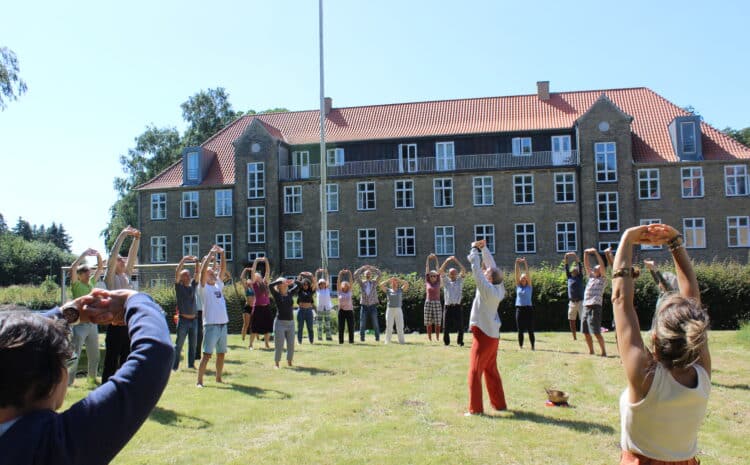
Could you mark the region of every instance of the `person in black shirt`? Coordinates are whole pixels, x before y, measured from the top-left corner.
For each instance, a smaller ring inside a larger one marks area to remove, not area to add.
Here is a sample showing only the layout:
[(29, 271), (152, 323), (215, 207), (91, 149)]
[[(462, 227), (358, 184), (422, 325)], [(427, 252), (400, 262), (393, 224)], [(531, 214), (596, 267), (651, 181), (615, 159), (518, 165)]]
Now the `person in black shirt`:
[(288, 366), (292, 366), (294, 351), (294, 330), (295, 332), (293, 317), (294, 295), (298, 293), (300, 288), (300, 283), (297, 281), (280, 277), (270, 284), (269, 289), (276, 303), (277, 311), (277, 315), (274, 321), (275, 366), (278, 370), (285, 341), (287, 346), (287, 360)]

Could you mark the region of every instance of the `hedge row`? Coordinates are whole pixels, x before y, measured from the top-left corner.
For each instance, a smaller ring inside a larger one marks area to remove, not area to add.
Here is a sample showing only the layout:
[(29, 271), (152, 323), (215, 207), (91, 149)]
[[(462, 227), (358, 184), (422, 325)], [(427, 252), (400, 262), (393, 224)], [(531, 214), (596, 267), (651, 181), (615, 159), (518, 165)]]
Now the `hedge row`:
[[(737, 329), (742, 321), (750, 321), (750, 265), (741, 265), (735, 262), (714, 262), (709, 264), (697, 263), (695, 269), (701, 289), (702, 301), (709, 311), (714, 329)], [(538, 331), (566, 330), (568, 326), (567, 319), (567, 296), (566, 281), (562, 265), (555, 267), (544, 265), (531, 270), (534, 288), (535, 326)], [(59, 303), (59, 289), (51, 280), (38, 287), (16, 286), (0, 289), (0, 304), (16, 304), (36, 308), (49, 308)], [(410, 287), (403, 297), (405, 324), (410, 330), (423, 331), (423, 309), (425, 289), (422, 275), (414, 273), (401, 277), (409, 281)], [(658, 291), (648, 272), (644, 272), (636, 281), (635, 303), (642, 328), (649, 328)], [(239, 284), (226, 286), (224, 291), (230, 317), (229, 332), (238, 333), (241, 329), (244, 292)], [(504, 331), (515, 330), (514, 312), (515, 292), (512, 274), (506, 272), (506, 296), (499, 308)], [(176, 304), (173, 287), (144, 289), (166, 310), (171, 327)], [(463, 299), (465, 319), (468, 325), (468, 316), (475, 289), (473, 277), (469, 275), (465, 281)], [(608, 285), (604, 298), (603, 324), (611, 327), (612, 311), (610, 300), (610, 288)], [(381, 293), (379, 310), (380, 326), (384, 327), (386, 297)], [(355, 285), (355, 323), (359, 321), (358, 290)], [(387, 272), (380, 280), (388, 278)], [(674, 271), (664, 267), (662, 271)]]

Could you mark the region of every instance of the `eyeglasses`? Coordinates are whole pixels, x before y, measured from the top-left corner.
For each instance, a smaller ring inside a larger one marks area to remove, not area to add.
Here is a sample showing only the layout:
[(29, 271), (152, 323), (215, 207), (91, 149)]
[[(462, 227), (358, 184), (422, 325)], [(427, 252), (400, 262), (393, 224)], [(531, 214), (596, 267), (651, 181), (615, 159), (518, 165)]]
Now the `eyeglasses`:
[(75, 364), (78, 359), (78, 356), (75, 356), (75, 355), (71, 357), (67, 359), (66, 358), (65, 365), (66, 369), (70, 369)]

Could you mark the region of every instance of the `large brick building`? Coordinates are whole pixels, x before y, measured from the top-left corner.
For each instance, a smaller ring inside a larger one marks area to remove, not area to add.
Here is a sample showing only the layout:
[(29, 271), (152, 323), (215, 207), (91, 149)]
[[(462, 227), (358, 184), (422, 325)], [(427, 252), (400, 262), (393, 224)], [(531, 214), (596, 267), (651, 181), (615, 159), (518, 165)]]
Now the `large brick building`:
[[(422, 271), (426, 254), (464, 256), (472, 239), (487, 238), (499, 264), (510, 267), (516, 255), (527, 256), (530, 263), (559, 262), (565, 252), (615, 244), (625, 227), (656, 220), (681, 228), (692, 256), (704, 260), (732, 258), (747, 263), (750, 244), (750, 203), (748, 173), (750, 150), (647, 88), (638, 88), (550, 93), (548, 82), (539, 82), (537, 94), (341, 108), (334, 108), (326, 100), (328, 245), (330, 271), (370, 263), (399, 272)], [(302, 111), (241, 117), (198, 147), (186, 148), (182, 159), (139, 188), (139, 225), (144, 237), (140, 257), (144, 263), (176, 262), (185, 254), (201, 255), (215, 242), (230, 250), (234, 273), (260, 253), (270, 257), (275, 271), (291, 275), (320, 265), (320, 186), (319, 111)], [(648, 251), (657, 259), (667, 258), (666, 250)]]

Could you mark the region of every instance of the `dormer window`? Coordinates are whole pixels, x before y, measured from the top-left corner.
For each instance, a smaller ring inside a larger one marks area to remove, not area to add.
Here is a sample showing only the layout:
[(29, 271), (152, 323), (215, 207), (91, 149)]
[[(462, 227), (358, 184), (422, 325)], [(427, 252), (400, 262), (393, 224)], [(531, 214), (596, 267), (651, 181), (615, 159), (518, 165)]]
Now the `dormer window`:
[(515, 156), (530, 156), (532, 153), (532, 142), (530, 137), (517, 137), (512, 139), (512, 154)]
[(187, 154), (187, 180), (195, 182), (199, 180), (199, 172), (200, 174), (199, 165), (199, 152), (191, 152)]
[(696, 137), (695, 124), (692, 120), (688, 122), (681, 122), (681, 132), (682, 138), (681, 142), (682, 146), (682, 152), (686, 154), (692, 154), (696, 152)]

